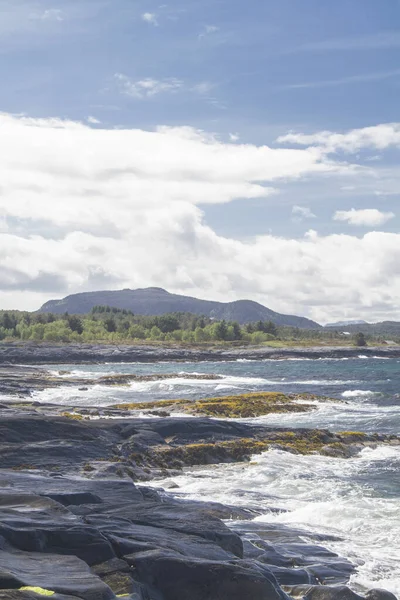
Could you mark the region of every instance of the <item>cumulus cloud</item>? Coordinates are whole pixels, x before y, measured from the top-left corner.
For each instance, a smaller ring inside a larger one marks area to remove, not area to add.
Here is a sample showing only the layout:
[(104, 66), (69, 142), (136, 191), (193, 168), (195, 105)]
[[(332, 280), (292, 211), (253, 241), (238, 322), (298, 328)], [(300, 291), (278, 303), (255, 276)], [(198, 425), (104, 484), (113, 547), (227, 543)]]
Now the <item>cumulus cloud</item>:
[(292, 215), (294, 220), (302, 221), (308, 219), (312, 219), (316, 218), (316, 215), (312, 212), (310, 208), (302, 206), (296, 205), (295, 204), (292, 208)]
[(0, 175), (1, 181), (0, 212), (4, 217), (0, 245), (0, 306), (35, 309), (47, 299), (89, 289), (158, 286), (177, 292), (226, 301), (246, 297), (259, 301), (278, 311), (302, 314), (321, 320), (338, 320), (341, 305), (371, 320), (381, 316), (396, 318), (400, 288), (400, 235), (373, 231), (360, 238), (347, 235), (320, 236), (311, 230), (304, 238), (295, 240), (265, 235), (245, 241), (220, 236), (204, 222), (203, 206), (207, 203), (225, 203), (240, 199), (268, 198), (275, 189), (289, 180), (330, 175), (349, 168), (329, 160), (316, 147), (292, 149), (221, 142), (213, 135), (187, 127), (162, 127), (155, 131), (129, 129), (111, 130), (55, 119), (32, 119), (1, 115), (0, 120)]
[(391, 212), (383, 212), (376, 209), (362, 209), (356, 210), (354, 208), (348, 211), (336, 211), (333, 218), (337, 221), (344, 221), (351, 225), (359, 226), (372, 227), (383, 225), (391, 219), (395, 217), (395, 214)]
[(158, 26), (158, 22), (157, 15), (154, 13), (146, 12), (142, 14), (142, 20), (152, 25), (157, 26)]

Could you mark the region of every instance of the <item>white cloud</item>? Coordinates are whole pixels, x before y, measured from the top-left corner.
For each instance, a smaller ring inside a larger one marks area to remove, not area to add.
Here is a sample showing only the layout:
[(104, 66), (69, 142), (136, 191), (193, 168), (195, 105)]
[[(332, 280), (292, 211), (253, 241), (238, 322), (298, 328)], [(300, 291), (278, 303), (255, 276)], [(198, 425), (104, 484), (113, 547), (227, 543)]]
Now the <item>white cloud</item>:
[(235, 142), (239, 141), (240, 137), (237, 133), (230, 133), (229, 136), (229, 138), (231, 142)]
[(364, 50), (375, 50), (392, 48), (396, 48), (400, 47), (400, 33), (397, 31), (383, 31), (375, 33), (359, 36), (355, 36), (340, 38), (323, 39), (322, 41), (313, 42), (297, 47), (295, 51), (319, 51)]
[(351, 225), (371, 227), (379, 226), (383, 225), (391, 219), (395, 217), (395, 214), (391, 212), (383, 212), (376, 209), (362, 209), (356, 210), (354, 208), (348, 211), (336, 211), (333, 218), (337, 221), (344, 221)]
[(328, 87), (333, 87), (341, 85), (355, 84), (359, 83), (383, 80), (400, 76), (400, 69), (382, 72), (375, 72), (355, 75), (329, 80), (320, 80), (283, 85), (278, 88), (282, 90), (293, 89), (308, 89)]
[(159, 23), (158, 22), (157, 15), (154, 13), (146, 12), (142, 14), (142, 20), (152, 25), (157, 26), (158, 26)]
[(207, 94), (209, 94), (215, 86), (214, 84), (208, 81), (204, 81), (199, 83), (192, 86), (191, 90), (202, 95)]
[(88, 123), (93, 124), (101, 124), (101, 121), (96, 118), (92, 116), (88, 116), (87, 121)]
[(216, 85), (208, 81), (193, 84), (187, 84), (182, 80), (175, 78), (167, 78), (160, 80), (150, 78), (146, 78), (139, 80), (134, 80), (122, 73), (116, 73), (114, 76), (122, 93), (136, 99), (144, 99), (167, 93), (171, 94), (184, 92), (188, 94), (196, 94), (203, 98), (204, 101), (219, 108), (226, 108), (217, 98), (210, 95), (210, 93)]
[(219, 31), (219, 27), (214, 25), (206, 25), (205, 30), (205, 31), (207, 34), (211, 34), (216, 32)]
[(206, 25), (203, 29), (203, 31), (198, 35), (198, 39), (200, 40), (205, 37), (213, 34), (219, 31), (220, 29), (218, 26), (214, 25)]
[(291, 133), (281, 136), (276, 140), (280, 143), (285, 143), (306, 146), (316, 145), (328, 153), (333, 153), (341, 151), (351, 154), (366, 148), (372, 148), (378, 150), (382, 150), (392, 147), (400, 147), (400, 123), (388, 123), (375, 126), (351, 130), (343, 134), (329, 131), (324, 131), (313, 134)]
[(54, 21), (58, 21), (60, 22), (64, 20), (64, 14), (62, 10), (58, 9), (47, 9), (37, 17), (43, 20)]
[(296, 205), (295, 204), (292, 208), (292, 214), (295, 220), (301, 221), (307, 219), (311, 219), (316, 218), (316, 215), (307, 207)]
[(161, 286), (175, 292), (225, 300), (247, 297), (261, 302), (278, 311), (304, 314), (319, 320), (338, 320), (342, 306), (363, 318), (398, 318), (398, 298), (400, 294), (400, 235), (373, 231), (360, 238), (348, 235), (321, 236), (311, 231), (303, 239), (286, 239), (266, 234), (246, 242), (221, 236), (205, 224), (201, 207), (206, 203), (226, 203), (239, 199), (268, 198), (275, 187), (284, 182), (346, 171), (347, 167), (326, 159), (317, 148), (289, 149), (221, 142), (215, 136), (187, 127), (171, 128), (163, 127), (151, 132), (140, 130), (110, 130), (54, 119), (30, 119), (1, 115), (0, 120), (0, 178), (1, 182), (0, 211), (6, 221), (0, 240), (0, 303), (2, 307), (36, 308), (45, 300), (88, 289)]
[(119, 84), (124, 94), (135, 98), (142, 99), (152, 97), (162, 93), (173, 93), (179, 91), (184, 87), (184, 83), (180, 80), (175, 78), (169, 78), (161, 80), (158, 80), (150, 78), (134, 81), (127, 76), (121, 73), (117, 73), (115, 77)]

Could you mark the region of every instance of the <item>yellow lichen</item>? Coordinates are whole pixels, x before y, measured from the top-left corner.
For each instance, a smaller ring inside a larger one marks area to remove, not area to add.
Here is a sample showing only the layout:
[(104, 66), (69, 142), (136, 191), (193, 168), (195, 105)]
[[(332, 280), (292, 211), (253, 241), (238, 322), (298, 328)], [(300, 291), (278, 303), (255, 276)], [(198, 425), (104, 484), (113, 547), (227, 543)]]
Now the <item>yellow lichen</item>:
[[(164, 401), (123, 404), (116, 405), (115, 408), (123, 410), (151, 410), (178, 407), (180, 411), (198, 415), (204, 415), (212, 417), (239, 418), (250, 418), (275, 413), (298, 412), (306, 412), (314, 409), (316, 407), (311, 404), (298, 404), (294, 402), (300, 396), (289, 396), (279, 392), (255, 392), (241, 395), (208, 398), (194, 401), (184, 399), (162, 400)], [(303, 399), (313, 399), (309, 395)]]
[(56, 595), (54, 591), (44, 589), (40, 587), (26, 586), (21, 588), (20, 587), (20, 591), (30, 591), (38, 594), (44, 596), (51, 596)]
[(80, 421), (81, 420), (83, 420), (83, 416), (75, 413), (65, 412), (61, 414), (63, 415), (62, 416), (67, 418)]

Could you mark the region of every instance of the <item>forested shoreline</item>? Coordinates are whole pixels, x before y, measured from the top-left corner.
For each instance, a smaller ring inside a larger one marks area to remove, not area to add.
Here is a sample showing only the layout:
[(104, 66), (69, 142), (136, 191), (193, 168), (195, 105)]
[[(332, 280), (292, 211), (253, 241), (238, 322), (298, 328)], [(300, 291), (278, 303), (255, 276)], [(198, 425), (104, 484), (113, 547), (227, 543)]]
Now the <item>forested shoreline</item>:
[(23, 341), (64, 343), (75, 342), (88, 342), (131, 343), (147, 341), (156, 342), (199, 344), (218, 342), (233, 342), (247, 344), (269, 344), (294, 343), (309, 345), (323, 343), (337, 345), (350, 344), (363, 346), (364, 342), (371, 341), (378, 344), (384, 341), (383, 336), (362, 336), (355, 334), (346, 336), (336, 330), (323, 328), (314, 330), (277, 326), (271, 321), (259, 321), (242, 325), (235, 321), (219, 321), (189, 313), (173, 313), (160, 316), (150, 316), (136, 315), (129, 311), (106, 306), (96, 306), (86, 315), (78, 315), (15, 311), (0, 311), (0, 341)]

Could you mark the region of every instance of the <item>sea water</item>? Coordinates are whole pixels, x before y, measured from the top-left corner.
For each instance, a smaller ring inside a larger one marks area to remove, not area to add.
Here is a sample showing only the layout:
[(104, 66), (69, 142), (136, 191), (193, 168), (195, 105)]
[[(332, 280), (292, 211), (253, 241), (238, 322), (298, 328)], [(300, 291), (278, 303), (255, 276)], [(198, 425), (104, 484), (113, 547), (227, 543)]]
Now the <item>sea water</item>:
[[(218, 465), (188, 469), (173, 480), (179, 487), (175, 494), (188, 498), (213, 500), (230, 504), (255, 506), (263, 512), (258, 521), (284, 524), (301, 528), (305, 531), (336, 536), (336, 541), (323, 542), (326, 546), (358, 565), (357, 573), (352, 576), (351, 584), (357, 591), (373, 587), (382, 587), (400, 595), (400, 447), (379, 445), (374, 449), (366, 448), (355, 458), (345, 459), (316, 456), (300, 456), (273, 449), (255, 457), (250, 464)], [(37, 393), (36, 400), (64, 404), (105, 406), (119, 402), (130, 402), (174, 398), (198, 398), (258, 391), (309, 392), (334, 398), (332, 403), (316, 402), (316, 409), (309, 413), (276, 414), (251, 420), (260, 424), (280, 426), (326, 428), (335, 431), (358, 431), (400, 434), (400, 360), (366, 358), (361, 355), (356, 359), (289, 360), (183, 363), (76, 365), (53, 365), (48, 367), (51, 371), (69, 370), (73, 376), (91, 378), (95, 384), (83, 393), (67, 387)], [(179, 373), (180, 377), (164, 380), (132, 382), (128, 387), (109, 387), (96, 384), (97, 376), (114, 373), (156, 374)], [(185, 378), (185, 374), (218, 374), (220, 379), (208, 380)]]

